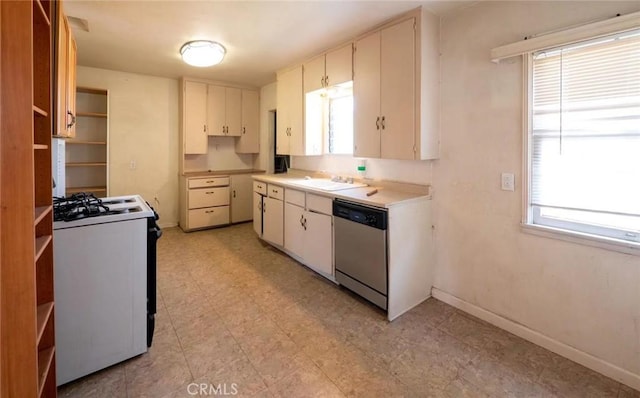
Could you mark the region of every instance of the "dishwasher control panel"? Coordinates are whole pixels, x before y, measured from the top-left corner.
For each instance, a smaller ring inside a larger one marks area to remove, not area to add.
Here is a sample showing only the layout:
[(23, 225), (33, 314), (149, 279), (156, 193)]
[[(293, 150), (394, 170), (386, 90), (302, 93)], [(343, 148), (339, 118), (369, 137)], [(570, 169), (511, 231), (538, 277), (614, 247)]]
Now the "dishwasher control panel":
[(333, 216), (345, 219), (372, 227), (377, 229), (386, 230), (387, 228), (387, 211), (383, 209), (374, 208), (350, 202), (343, 201), (335, 199), (333, 203)]

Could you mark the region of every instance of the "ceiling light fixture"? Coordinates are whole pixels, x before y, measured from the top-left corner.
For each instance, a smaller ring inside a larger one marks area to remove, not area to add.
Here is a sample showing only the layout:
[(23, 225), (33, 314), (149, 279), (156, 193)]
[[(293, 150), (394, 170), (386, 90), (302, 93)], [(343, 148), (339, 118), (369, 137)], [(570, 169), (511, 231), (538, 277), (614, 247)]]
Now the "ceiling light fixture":
[(190, 65), (200, 67), (206, 67), (218, 64), (222, 61), (226, 53), (226, 49), (220, 44), (216, 42), (204, 40), (198, 40), (185, 43), (181, 48), (180, 51), (183, 61)]

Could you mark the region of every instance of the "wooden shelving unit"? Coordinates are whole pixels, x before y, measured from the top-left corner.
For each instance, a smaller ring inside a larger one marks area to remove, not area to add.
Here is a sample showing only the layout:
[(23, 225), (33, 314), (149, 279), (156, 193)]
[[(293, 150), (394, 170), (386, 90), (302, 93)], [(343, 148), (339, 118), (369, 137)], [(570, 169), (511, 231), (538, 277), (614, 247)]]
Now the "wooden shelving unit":
[(76, 97), (77, 121), (75, 131), (75, 138), (66, 140), (66, 184), (65, 195), (81, 192), (89, 192), (101, 198), (108, 195), (108, 91), (103, 89), (83, 87), (76, 87)]
[(0, 126), (0, 194), (3, 205), (0, 209), (0, 231), (3, 238), (0, 249), (1, 268), (0, 291), (0, 326), (2, 339), (0, 343), (0, 397), (56, 397), (53, 271), (53, 245), (52, 176), (51, 169), (53, 32), (55, 28), (52, 24), (59, 3), (55, 0), (33, 0), (29, 1), (0, 1), (0, 34), (3, 44), (0, 48), (0, 103), (1, 107)]

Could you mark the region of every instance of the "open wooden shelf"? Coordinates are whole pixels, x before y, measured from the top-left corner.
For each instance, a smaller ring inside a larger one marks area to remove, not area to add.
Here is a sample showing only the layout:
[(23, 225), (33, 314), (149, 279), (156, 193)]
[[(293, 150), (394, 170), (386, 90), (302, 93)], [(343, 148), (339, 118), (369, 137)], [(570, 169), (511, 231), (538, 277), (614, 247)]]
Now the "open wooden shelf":
[(66, 190), (66, 194), (70, 194), (82, 192), (106, 192), (106, 186), (95, 186), (91, 187), (67, 187)]
[(67, 146), (68, 145), (105, 145), (108, 144), (104, 141), (93, 141), (77, 140), (74, 139), (66, 141)]
[(49, 243), (50, 243), (52, 239), (52, 235), (44, 235), (46, 236), (37, 237), (35, 240), (35, 254), (36, 252), (35, 261), (37, 262)]
[(35, 105), (33, 105), (33, 110), (36, 114), (41, 116), (46, 117), (48, 116), (48, 112), (47, 112), (39, 107)]
[(95, 88), (86, 87), (82, 87), (78, 86), (75, 90), (79, 93), (93, 94), (106, 95), (108, 90)]
[(42, 18), (44, 18), (46, 24), (50, 26), (51, 24), (49, 17), (46, 12), (40, 0), (35, 0), (35, 2), (37, 5), (40, 11)]
[(39, 343), (41, 339), (48, 321), (53, 311), (54, 305), (53, 301), (39, 305), (37, 308), (37, 343)]
[(35, 209), (35, 216), (34, 225), (37, 225), (52, 209), (52, 205), (45, 205), (47, 206), (43, 206), (37, 207)]
[(38, 352), (38, 396), (42, 396), (42, 391), (53, 361), (55, 351), (55, 347), (50, 347)]
[(82, 117), (82, 116), (87, 117), (106, 118), (107, 118), (108, 115), (106, 113), (88, 112), (77, 112), (77, 116)]
[(66, 163), (67, 168), (68, 167), (94, 167), (105, 166), (108, 164), (105, 162), (75, 162), (73, 163)]

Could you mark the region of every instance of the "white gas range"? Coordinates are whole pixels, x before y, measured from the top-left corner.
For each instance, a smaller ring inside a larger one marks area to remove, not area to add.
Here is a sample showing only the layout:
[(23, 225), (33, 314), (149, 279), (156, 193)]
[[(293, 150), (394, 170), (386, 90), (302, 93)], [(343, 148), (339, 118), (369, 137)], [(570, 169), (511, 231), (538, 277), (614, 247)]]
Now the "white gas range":
[(162, 233), (156, 223), (157, 214), (140, 195), (112, 197), (97, 199), (92, 195), (79, 194), (68, 197), (54, 199), (54, 280), (57, 377), (58, 386), (145, 352), (152, 342), (156, 308), (156, 242)]

